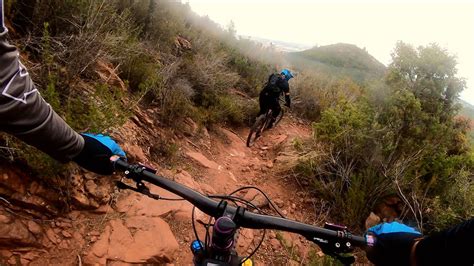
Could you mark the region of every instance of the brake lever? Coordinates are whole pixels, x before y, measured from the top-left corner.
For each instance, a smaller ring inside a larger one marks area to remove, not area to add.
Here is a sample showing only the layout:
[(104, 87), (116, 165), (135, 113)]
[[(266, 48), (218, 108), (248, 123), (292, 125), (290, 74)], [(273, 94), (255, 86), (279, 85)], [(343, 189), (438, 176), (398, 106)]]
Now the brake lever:
[(160, 200), (161, 198), (159, 195), (151, 193), (148, 187), (146, 187), (144, 183), (140, 182), (138, 182), (136, 183), (137, 187), (136, 188), (128, 185), (120, 181), (116, 181), (116, 186), (120, 189), (126, 190), (126, 189), (134, 191), (140, 193), (149, 197), (156, 200)]

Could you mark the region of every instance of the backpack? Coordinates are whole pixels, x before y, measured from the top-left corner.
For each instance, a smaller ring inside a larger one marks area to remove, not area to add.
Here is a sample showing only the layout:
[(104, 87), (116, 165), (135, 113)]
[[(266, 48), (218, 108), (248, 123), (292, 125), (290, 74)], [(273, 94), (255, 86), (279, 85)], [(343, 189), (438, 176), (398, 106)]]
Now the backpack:
[(281, 91), (281, 90), (277, 85), (277, 83), (280, 77), (279, 74), (275, 73), (270, 75), (266, 84), (264, 88), (264, 91), (273, 96), (277, 97), (280, 95)]

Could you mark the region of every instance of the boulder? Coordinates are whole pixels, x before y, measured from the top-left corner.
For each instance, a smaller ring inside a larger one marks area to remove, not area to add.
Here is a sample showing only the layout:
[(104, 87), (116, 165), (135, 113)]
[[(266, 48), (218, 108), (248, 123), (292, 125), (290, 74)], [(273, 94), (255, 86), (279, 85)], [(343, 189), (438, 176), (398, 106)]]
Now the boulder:
[(188, 151), (190, 152), (186, 152), (186, 155), (201, 165), (207, 168), (214, 169), (219, 169), (219, 165), (215, 162), (208, 159), (207, 157), (200, 153), (196, 152)]
[(159, 217), (147, 217), (137, 216), (128, 218), (125, 222), (119, 219), (110, 221), (110, 224), (97, 242), (92, 247), (87, 263), (116, 262), (120, 262), (134, 264), (162, 264), (172, 262), (176, 256), (179, 249), (179, 246), (167, 223)]

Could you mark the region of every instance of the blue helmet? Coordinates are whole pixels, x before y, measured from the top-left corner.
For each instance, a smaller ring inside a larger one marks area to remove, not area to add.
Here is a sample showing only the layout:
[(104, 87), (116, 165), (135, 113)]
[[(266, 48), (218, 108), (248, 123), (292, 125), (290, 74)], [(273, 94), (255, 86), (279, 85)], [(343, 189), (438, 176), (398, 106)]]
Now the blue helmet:
[(281, 74), (285, 76), (287, 81), (288, 81), (292, 78), (294, 77), (290, 70), (286, 69), (283, 69), (281, 72)]

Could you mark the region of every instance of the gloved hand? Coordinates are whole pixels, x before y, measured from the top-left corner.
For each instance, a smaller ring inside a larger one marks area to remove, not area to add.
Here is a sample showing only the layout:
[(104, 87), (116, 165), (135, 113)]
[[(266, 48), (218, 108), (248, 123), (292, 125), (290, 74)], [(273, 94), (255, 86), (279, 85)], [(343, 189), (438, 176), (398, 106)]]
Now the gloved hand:
[(84, 139), (84, 147), (78, 156), (76, 156), (73, 160), (82, 167), (90, 171), (103, 175), (109, 175), (113, 173), (113, 168), (109, 158), (113, 155), (118, 155), (122, 157), (126, 158), (126, 154), (120, 147), (117, 143), (108, 136), (105, 136), (101, 134), (96, 135), (87, 133), (81, 134)]
[(291, 105), (291, 100), (289, 95), (285, 95), (285, 107), (286, 105), (289, 109)]
[(393, 222), (389, 223), (383, 223), (370, 228), (366, 235), (369, 245), (373, 237), (375, 241), (372, 247), (369, 247), (367, 251), (367, 256), (371, 262), (377, 265), (410, 265), (410, 258), (411, 250), (415, 240), (422, 237), (421, 233), (410, 227), (397, 222)]

